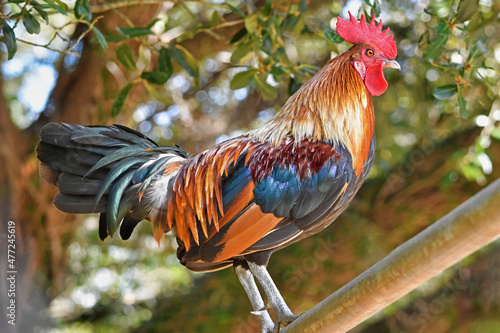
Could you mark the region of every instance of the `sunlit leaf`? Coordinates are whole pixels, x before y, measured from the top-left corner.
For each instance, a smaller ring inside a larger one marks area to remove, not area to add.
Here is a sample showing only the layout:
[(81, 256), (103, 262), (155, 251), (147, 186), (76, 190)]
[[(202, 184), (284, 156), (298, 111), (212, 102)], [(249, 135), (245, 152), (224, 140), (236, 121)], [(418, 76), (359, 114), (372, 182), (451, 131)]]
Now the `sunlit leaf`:
[(442, 100), (446, 100), (450, 98), (457, 93), (458, 88), (457, 84), (452, 84), (448, 85), (437, 87), (433, 89), (433, 96), (437, 99)]
[(483, 15), (484, 14), (480, 11), (475, 11), (477, 12), (473, 14), (468, 23), (466, 28), (468, 32), (473, 32), (480, 28), (481, 26)]
[(257, 71), (256, 69), (252, 69), (247, 71), (237, 73), (231, 81), (230, 84), (230, 88), (234, 90), (236, 90), (248, 86), (249, 82), (254, 76), (254, 75)]
[(39, 34), (40, 32), (40, 24), (36, 18), (31, 14), (27, 11), (24, 11), (23, 20), (23, 24), (29, 34)]
[(494, 127), (491, 133), (491, 137), (497, 140), (500, 140), (500, 128), (498, 127)]
[(277, 89), (266, 82), (259, 76), (258, 75), (254, 75), (255, 81), (256, 79), (256, 84), (259, 91), (263, 98), (267, 100), (273, 100), (277, 98)]
[(13, 30), (8, 24), (5, 20), (2, 20), (2, 32), (4, 36), (4, 42), (7, 48), (8, 54), (8, 60), (12, 59), (15, 54), (17, 51), (17, 47), (16, 38), (15, 34)]
[(345, 42), (344, 41), (340, 35), (335, 31), (331, 28), (329, 26), (326, 30), (325, 28), (324, 34), (327, 39), (335, 44), (339, 44), (343, 42)]
[(123, 45), (118, 46), (115, 51), (117, 58), (122, 64), (124, 67), (130, 70), (134, 70), (137, 69), (136, 64), (133, 53), (129, 45), (125, 44), (121, 44)]
[(179, 44), (177, 47), (174, 45), (170, 45), (170, 53), (176, 62), (189, 73), (192, 77), (197, 78), (198, 76), (198, 64), (197, 62), (190, 52), (183, 48)]
[(476, 13), (479, 7), (479, 0), (461, 0), (458, 7), (457, 16), (457, 23), (461, 23), (470, 20), (472, 16)]
[(133, 85), (132, 83), (129, 83), (120, 91), (117, 97), (113, 103), (111, 107), (111, 116), (114, 117), (121, 113), (122, 110), (127, 97)]
[(69, 9), (69, 7), (65, 3), (59, 0), (53, 0), (55, 1), (49, 0), (44, 0), (45, 4), (46, 2), (48, 6), (54, 9), (60, 13), (66, 16)]
[(248, 32), (253, 34), (257, 31), (258, 25), (258, 18), (256, 14), (255, 14), (253, 15), (252, 15), (245, 17), (244, 21), (245, 27)]
[(210, 20), (210, 25), (214, 26), (220, 24), (222, 22), (221, 19), (221, 18), (218, 12), (214, 10), (212, 13)]
[(237, 63), (237, 62), (250, 52), (252, 51), (255, 46), (255, 42), (252, 40), (248, 40), (250, 41), (244, 41), (238, 44), (238, 45), (231, 55), (231, 62)]

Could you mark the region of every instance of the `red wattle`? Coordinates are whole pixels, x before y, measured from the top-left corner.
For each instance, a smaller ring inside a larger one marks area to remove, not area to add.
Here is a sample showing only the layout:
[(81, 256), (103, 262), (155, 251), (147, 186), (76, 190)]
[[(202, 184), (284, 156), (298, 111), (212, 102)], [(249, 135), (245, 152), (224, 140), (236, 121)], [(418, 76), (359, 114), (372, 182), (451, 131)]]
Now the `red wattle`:
[(384, 76), (382, 64), (378, 64), (366, 68), (365, 81), (364, 81), (367, 88), (371, 95), (378, 96), (385, 92), (388, 86), (388, 84)]

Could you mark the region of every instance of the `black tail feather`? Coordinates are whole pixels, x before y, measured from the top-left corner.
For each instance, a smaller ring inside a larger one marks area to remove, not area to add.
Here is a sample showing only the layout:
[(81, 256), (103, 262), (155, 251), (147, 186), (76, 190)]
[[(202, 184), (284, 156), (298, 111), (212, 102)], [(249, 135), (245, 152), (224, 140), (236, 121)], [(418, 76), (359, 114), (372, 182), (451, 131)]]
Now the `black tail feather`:
[(40, 142), (36, 148), (37, 156), (40, 161), (40, 174), (42, 178), (59, 187), (60, 192), (56, 196), (53, 203), (59, 209), (65, 212), (77, 214), (101, 213), (99, 223), (99, 235), (102, 240), (113, 233), (121, 222), (120, 233), (123, 239), (128, 239), (138, 223), (148, 215), (148, 205), (139, 202), (138, 192), (142, 184), (150, 184), (170, 162), (172, 156), (187, 158), (187, 154), (179, 147), (158, 147), (156, 143), (137, 131), (120, 125), (108, 126), (85, 126), (70, 124), (49, 123), (42, 128), (40, 135)]

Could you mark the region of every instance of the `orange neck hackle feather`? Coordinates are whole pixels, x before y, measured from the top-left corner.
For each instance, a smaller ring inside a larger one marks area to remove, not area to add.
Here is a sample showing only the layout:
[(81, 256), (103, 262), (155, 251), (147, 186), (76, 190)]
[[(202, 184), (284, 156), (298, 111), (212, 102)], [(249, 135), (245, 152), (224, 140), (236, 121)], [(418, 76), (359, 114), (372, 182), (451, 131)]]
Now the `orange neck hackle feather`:
[(315, 75), (307, 82), (287, 101), (278, 114), (272, 121), (260, 128), (249, 133), (261, 141), (266, 141), (278, 146), (286, 136), (291, 136), (298, 142), (304, 139), (327, 142), (336, 145), (342, 145), (350, 151), (353, 159), (353, 166), (357, 175), (360, 175), (369, 152), (370, 143), (374, 132), (374, 112), (370, 93), (368, 92), (362, 79), (351, 64), (351, 57), (365, 45), (361, 44), (353, 47), (349, 50), (331, 60)]

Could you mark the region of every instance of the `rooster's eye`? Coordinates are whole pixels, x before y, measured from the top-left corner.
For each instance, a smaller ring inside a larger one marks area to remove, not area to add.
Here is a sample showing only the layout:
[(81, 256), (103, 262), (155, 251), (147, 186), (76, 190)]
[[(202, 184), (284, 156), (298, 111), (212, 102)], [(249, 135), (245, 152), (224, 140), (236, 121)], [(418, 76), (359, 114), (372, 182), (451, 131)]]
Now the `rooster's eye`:
[(366, 50), (366, 54), (368, 57), (372, 57), (374, 54), (374, 53), (373, 49), (368, 49)]

